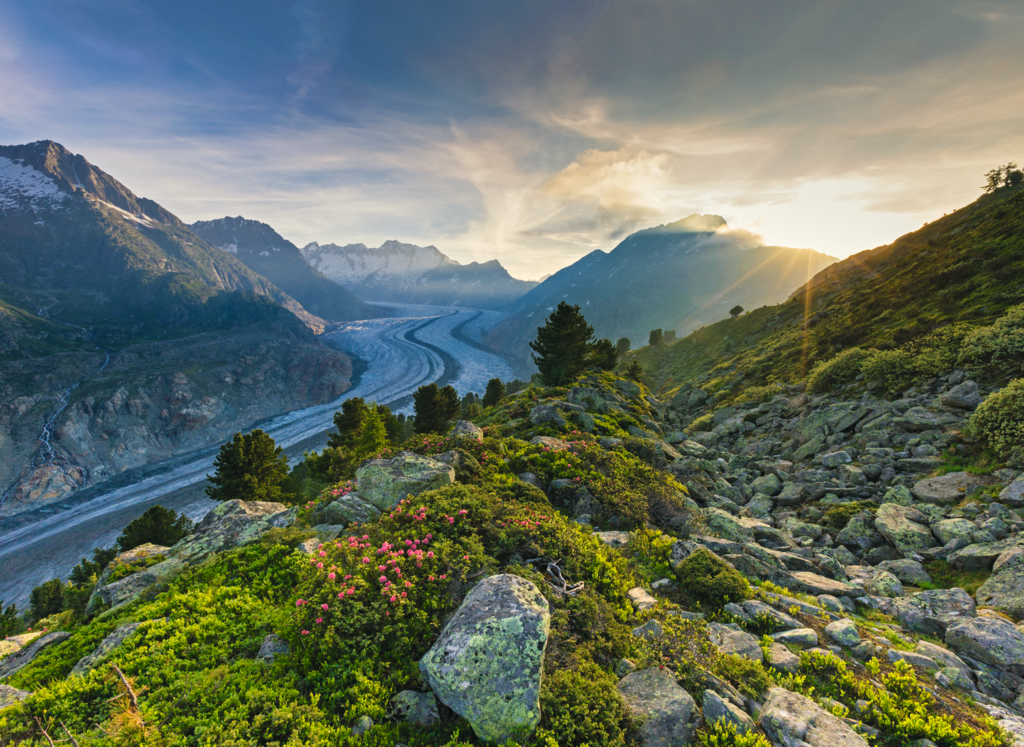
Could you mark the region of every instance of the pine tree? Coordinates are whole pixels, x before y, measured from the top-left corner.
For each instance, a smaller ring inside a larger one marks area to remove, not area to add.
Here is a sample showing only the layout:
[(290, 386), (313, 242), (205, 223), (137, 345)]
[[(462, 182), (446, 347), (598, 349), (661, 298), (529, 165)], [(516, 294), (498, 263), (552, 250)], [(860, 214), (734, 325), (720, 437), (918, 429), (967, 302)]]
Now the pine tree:
[(358, 440), (362, 430), (364, 422), (371, 408), (362, 399), (357, 397), (349, 399), (342, 403), (342, 410), (334, 414), (333, 421), (338, 433), (328, 434), (328, 446), (332, 448), (352, 449)]
[(491, 407), (501, 402), (506, 397), (506, 387), (500, 378), (493, 378), (488, 381), (486, 390), (483, 399), (483, 407)]
[(178, 515), (176, 511), (157, 505), (151, 507), (143, 514), (128, 524), (117, 540), (118, 551), (123, 552), (148, 543), (170, 547), (192, 531), (194, 523), (184, 515)]
[(451, 385), (439, 388), (436, 383), (419, 387), (413, 395), (415, 413), (414, 426), (417, 433), (441, 433), (446, 429), (448, 421), (459, 413), (461, 404), (456, 390)]
[(627, 367), (625, 373), (627, 377), (638, 382), (643, 374), (643, 368), (639, 361), (634, 359)]
[(735, 318), (744, 313), (745, 309), (740, 305), (736, 305), (736, 306), (729, 310), (730, 317)]
[(585, 320), (578, 305), (571, 306), (562, 301), (547, 319), (544, 327), (538, 328), (536, 341), (529, 343), (535, 353), (532, 357), (540, 372), (542, 382), (547, 386), (558, 386), (568, 384), (584, 371), (591, 350), (594, 330)]
[(245, 436), (237, 432), (232, 441), (223, 445), (214, 463), (216, 470), (215, 475), (206, 477), (214, 484), (205, 490), (210, 499), (222, 501), (237, 499), (249, 501), (277, 501), (281, 496), (281, 484), (288, 474), (287, 457), (270, 436), (258, 428)]
[(61, 612), (64, 608), (64, 598), (65, 584), (59, 579), (53, 579), (34, 588), (30, 595), (31, 616), (33, 620), (37, 621), (50, 615)]
[(607, 339), (601, 339), (594, 344), (588, 358), (588, 365), (597, 367), (609, 372), (614, 369), (618, 363), (619, 358), (619, 354), (615, 346)]
[(16, 606), (12, 604), (4, 608), (2, 599), (0, 602), (0, 610), (2, 610), (2, 614), (0, 614), (0, 640), (16, 633), (19, 627), (18, 614)]
[(654, 346), (662, 344), (663, 340), (663, 334), (662, 329), (659, 328), (651, 331), (649, 335), (649, 345)]
[(363, 423), (363, 427), (354, 451), (362, 458), (375, 456), (388, 447), (387, 431), (377, 409), (370, 409)]

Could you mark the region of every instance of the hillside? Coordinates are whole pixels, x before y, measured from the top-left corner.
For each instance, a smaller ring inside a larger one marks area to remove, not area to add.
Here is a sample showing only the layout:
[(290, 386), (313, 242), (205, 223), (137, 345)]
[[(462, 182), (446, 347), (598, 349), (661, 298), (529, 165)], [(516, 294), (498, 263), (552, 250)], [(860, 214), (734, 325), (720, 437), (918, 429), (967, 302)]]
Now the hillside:
[(326, 276), (368, 300), (488, 309), (498, 309), (511, 303), (535, 286), (536, 282), (513, 279), (498, 260), (463, 265), (449, 258), (433, 246), (424, 247), (389, 240), (377, 248), (369, 248), (362, 244), (341, 245), (309, 243), (302, 251), (307, 261)]
[[(322, 345), (313, 334), (325, 325), (285, 292), (226, 252), (210, 245), (154, 201), (136, 196), (116, 179), (51, 140), (24, 145), (0, 147), (0, 447), (0, 511), (9, 515), (54, 500), (126, 469), (221, 441), (227, 433), (270, 415), (331, 400), (349, 387), (351, 364), (347, 357)], [(318, 386), (305, 380), (324, 373)]]
[(269, 225), (240, 217), (195, 222), (188, 227), (198, 236), (209, 243), (231, 254), (251, 270), (266, 278), (303, 305), (310, 313), (330, 321), (342, 321), (374, 318), (386, 315), (384, 310), (365, 303), (352, 293), (310, 267), (297, 247), (282, 237)]
[(728, 310), (738, 303), (748, 309), (784, 300), (795, 288), (836, 259), (811, 250), (758, 246), (729, 232), (724, 220), (718, 216), (693, 215), (677, 222), (640, 231), (625, 239), (610, 252), (595, 251), (551, 276), (509, 307), (510, 317), (490, 331), (485, 341), (496, 350), (529, 360), (529, 344), (542, 321), (561, 300), (581, 307), (599, 338), (628, 338), (636, 348), (646, 343), (651, 329), (677, 330), (681, 335), (728, 316)]
[[(1024, 301), (1024, 192), (1019, 188), (1002, 188), (889, 244), (854, 255), (821, 271), (783, 303), (755, 309), (739, 318), (720, 321), (691, 334), (673, 346), (642, 350), (638, 355), (661, 392), (670, 392), (684, 382), (696, 383), (721, 401), (741, 396), (744, 389), (777, 381), (796, 381), (806, 376), (815, 365), (853, 347), (886, 351), (893, 368), (907, 359), (931, 355), (937, 360), (921, 369), (919, 379), (927, 379), (954, 367), (969, 330), (994, 323), (1011, 307)], [(987, 360), (978, 362), (993, 382), (1001, 381), (1024, 361), (1019, 349), (1000, 365), (990, 367)], [(908, 385), (914, 377), (908, 368), (907, 376), (892, 383)]]

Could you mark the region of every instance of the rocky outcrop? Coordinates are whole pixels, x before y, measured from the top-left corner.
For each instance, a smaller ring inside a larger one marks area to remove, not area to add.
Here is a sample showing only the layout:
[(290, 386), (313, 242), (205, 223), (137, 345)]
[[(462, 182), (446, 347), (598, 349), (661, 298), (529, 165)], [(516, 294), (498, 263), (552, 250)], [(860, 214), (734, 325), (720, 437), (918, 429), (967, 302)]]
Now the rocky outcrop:
[(71, 676), (82, 676), (95, 667), (126, 640), (136, 632), (142, 623), (135, 622), (122, 625), (106, 637), (95, 650), (78, 661), (72, 669)]
[(485, 579), (472, 589), (431, 648), (419, 663), (420, 670), (434, 693), (446, 706), (468, 720), (477, 736), (484, 741), (502, 741), (532, 733), (540, 719), (540, 686), (543, 658), (549, 632), (550, 616), (547, 602), (534, 584), (517, 576), (497, 575)]
[(24, 700), (29, 697), (32, 693), (14, 688), (0, 683), (0, 711), (8, 707)]
[(406, 497), (452, 484), (455, 480), (455, 469), (449, 465), (434, 459), (409, 452), (403, 452), (393, 458), (372, 460), (359, 467), (356, 472), (360, 498), (382, 511), (389, 511)]
[(31, 643), (18, 651), (9, 655), (0, 661), (0, 680), (5, 679), (27, 665), (41, 652), (49, 647), (60, 643), (70, 637), (70, 632), (50, 632), (36, 639)]
[(978, 617), (949, 626), (946, 632), (945, 639), (946, 644), (959, 654), (1002, 669), (1017, 669), (1024, 673), (1024, 634), (1008, 621), (990, 617)]
[(774, 744), (780, 747), (868, 747), (868, 742), (845, 723), (802, 695), (780, 688), (772, 688), (759, 716), (759, 723)]
[(681, 747), (688, 744), (701, 720), (700, 712), (690, 694), (680, 686), (669, 670), (658, 668), (650, 668), (628, 674), (618, 684), (618, 690), (631, 716), (641, 723), (639, 731), (640, 743), (645, 747)]

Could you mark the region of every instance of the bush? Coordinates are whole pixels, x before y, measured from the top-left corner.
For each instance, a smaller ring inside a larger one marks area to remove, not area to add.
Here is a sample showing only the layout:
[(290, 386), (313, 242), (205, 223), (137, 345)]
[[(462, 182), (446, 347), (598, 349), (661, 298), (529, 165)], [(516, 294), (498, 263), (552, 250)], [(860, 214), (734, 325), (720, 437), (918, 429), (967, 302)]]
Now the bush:
[(917, 369), (915, 363), (915, 357), (909, 352), (901, 348), (893, 350), (874, 351), (862, 362), (861, 371), (869, 384), (879, 383), (886, 392), (901, 392), (913, 385), (917, 379)]
[(724, 654), (716, 659), (712, 668), (713, 673), (733, 684), (742, 693), (754, 699), (758, 699), (769, 687), (771, 682), (767, 672), (760, 662), (753, 661), (740, 656), (729, 654)]
[(179, 515), (174, 510), (158, 505), (151, 507), (139, 517), (129, 523), (117, 539), (118, 552), (124, 552), (148, 543), (162, 546), (171, 547), (194, 529), (194, 523), (184, 515)]
[(742, 601), (750, 597), (750, 586), (741, 574), (707, 549), (701, 548), (679, 563), (676, 568), (676, 575), (683, 593), (693, 601), (699, 602), (702, 608), (709, 611), (718, 611), (728, 603)]
[(751, 731), (741, 734), (737, 732), (736, 725), (723, 718), (708, 727), (707, 731), (698, 734), (698, 743), (703, 747), (771, 747), (771, 744), (764, 735)]
[(578, 670), (560, 669), (546, 676), (542, 683), (541, 704), (543, 720), (537, 733), (538, 740), (553, 739), (561, 747), (592, 745), (606, 745), (610, 747), (625, 745), (625, 733), (626, 711), (616, 688), (617, 680), (589, 661)]
[(59, 579), (53, 579), (34, 588), (30, 595), (31, 616), (33, 620), (39, 620), (53, 614), (61, 612), (64, 608), (64, 598), (65, 584)]
[(708, 413), (697, 418), (692, 421), (687, 428), (688, 433), (694, 433), (709, 430), (714, 426), (714, 416), (712, 413)]
[(971, 416), (969, 423), (970, 430), (987, 446), (1004, 459), (1010, 459), (1012, 455), (1016, 456), (1016, 461), (1021, 461), (1021, 457), (1014, 455), (1015, 451), (1020, 452), (1024, 446), (1024, 379), (1016, 379), (1000, 391), (988, 396)]
[(871, 352), (855, 347), (843, 351), (836, 356), (826, 361), (818, 362), (812, 369), (807, 380), (808, 391), (818, 393), (829, 392), (840, 386), (852, 382), (861, 371), (862, 364), (871, 356)]
[(999, 368), (1008, 364), (1017, 366), (1024, 357), (1024, 303), (1010, 309), (992, 325), (974, 330), (964, 341), (960, 359), (963, 364), (972, 368)]

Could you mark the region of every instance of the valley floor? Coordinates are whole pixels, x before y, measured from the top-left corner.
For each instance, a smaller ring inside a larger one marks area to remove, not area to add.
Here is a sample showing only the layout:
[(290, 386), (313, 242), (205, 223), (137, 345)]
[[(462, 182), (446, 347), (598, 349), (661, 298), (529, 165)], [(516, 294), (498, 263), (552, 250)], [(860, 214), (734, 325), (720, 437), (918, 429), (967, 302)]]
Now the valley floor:
[[(420, 386), (434, 382), (451, 384), (462, 394), (472, 391), (482, 394), (489, 378), (515, 379), (517, 372), (512, 364), (477, 343), (482, 327), (497, 320), (496, 312), (441, 307), (386, 304), (397, 311), (395, 317), (343, 323), (325, 333), (326, 341), (366, 362), (367, 368), (354, 387), (332, 403), (295, 411), (257, 425), (272, 435), (280, 446), (319, 449), (326, 441), (326, 433), (341, 402), (354, 396), (390, 405), (397, 412), (412, 413), (412, 393)], [(63, 576), (95, 547), (109, 546), (126, 523), (157, 502), (199, 519), (214, 504), (203, 497), (201, 488), (218, 450), (209, 449), (160, 465), (149, 465), (136, 481), (102, 490), (103, 486), (40, 509), (0, 520), (0, 600), (23, 607), (32, 588), (48, 579)]]

